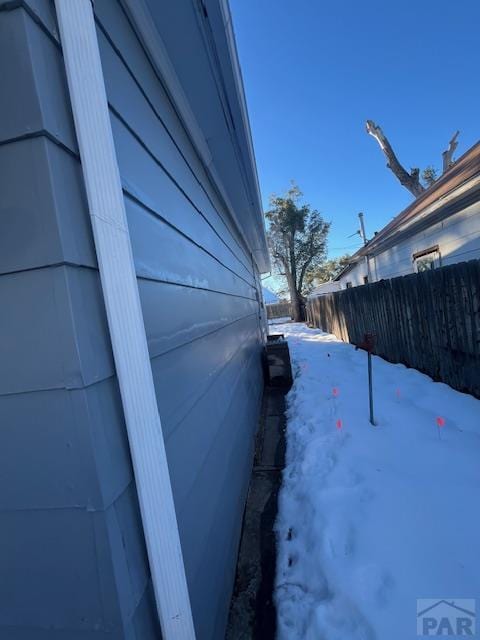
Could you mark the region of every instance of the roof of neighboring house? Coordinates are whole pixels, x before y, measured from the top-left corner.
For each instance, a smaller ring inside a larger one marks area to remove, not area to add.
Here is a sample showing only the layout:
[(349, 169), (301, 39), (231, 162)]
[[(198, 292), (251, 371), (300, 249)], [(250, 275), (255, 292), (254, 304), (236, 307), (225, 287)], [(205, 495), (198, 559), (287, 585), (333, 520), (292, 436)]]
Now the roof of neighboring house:
[(353, 255), (349, 264), (336, 276), (335, 281), (346, 275), (365, 255), (376, 255), (414, 234), (459, 211), (480, 199), (480, 141), (466, 152), (443, 174), (410, 205), (400, 213), (380, 231), (363, 247)]
[(336, 291), (341, 288), (341, 284), (333, 280), (331, 281), (325, 282), (318, 285), (311, 291), (307, 297), (310, 298), (316, 297), (316, 296)]
[(279, 298), (272, 292), (268, 289), (264, 287), (262, 288), (263, 292), (263, 296), (265, 304), (279, 303)]

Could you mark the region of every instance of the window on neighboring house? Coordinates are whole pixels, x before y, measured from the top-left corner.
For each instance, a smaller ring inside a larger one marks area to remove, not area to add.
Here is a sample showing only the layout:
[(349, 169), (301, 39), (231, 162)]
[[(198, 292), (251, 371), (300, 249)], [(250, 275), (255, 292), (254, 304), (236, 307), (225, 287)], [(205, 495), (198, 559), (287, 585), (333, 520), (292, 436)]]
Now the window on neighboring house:
[(412, 260), (413, 258), (414, 267), (416, 272), (421, 272), (426, 271), (437, 268), (441, 266), (441, 258), (439, 249), (438, 245), (437, 245), (424, 250), (413, 254)]
[(346, 287), (347, 289), (352, 287), (352, 283), (353, 282), (349, 281), (347, 282), (346, 283)]

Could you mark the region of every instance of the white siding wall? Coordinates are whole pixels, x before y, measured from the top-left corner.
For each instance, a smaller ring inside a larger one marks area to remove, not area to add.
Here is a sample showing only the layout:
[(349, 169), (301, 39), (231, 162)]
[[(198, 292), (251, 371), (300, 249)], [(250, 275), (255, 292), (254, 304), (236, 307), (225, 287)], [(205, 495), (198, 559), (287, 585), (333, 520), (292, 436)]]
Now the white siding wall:
[[(367, 268), (365, 260), (363, 259), (353, 268), (341, 278), (339, 280), (342, 286), (342, 289), (346, 288), (349, 282), (354, 286), (358, 286), (364, 283), (364, 278), (367, 274)], [(373, 261), (371, 261), (371, 266), (373, 269)]]

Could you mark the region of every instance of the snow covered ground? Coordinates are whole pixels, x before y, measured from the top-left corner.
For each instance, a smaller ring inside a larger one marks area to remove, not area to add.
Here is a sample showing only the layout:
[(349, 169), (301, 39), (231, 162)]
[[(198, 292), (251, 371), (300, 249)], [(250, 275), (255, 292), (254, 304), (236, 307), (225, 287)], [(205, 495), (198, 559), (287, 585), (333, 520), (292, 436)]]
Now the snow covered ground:
[(288, 323), (292, 320), (291, 319), (290, 317), (283, 317), (279, 318), (272, 318), (268, 320), (268, 324), (270, 325), (274, 325)]
[(275, 598), (278, 611), (278, 640), (407, 640), (416, 637), (416, 598), (475, 598), (480, 597), (480, 401), (434, 381), (417, 371), (373, 357), (375, 407), (378, 426), (372, 427), (368, 422), (367, 354), (317, 330), (308, 329), (303, 323), (273, 326), (269, 331), (287, 334), (296, 381), (288, 397), (287, 461), (279, 501), (279, 512), (276, 526), (279, 544)]

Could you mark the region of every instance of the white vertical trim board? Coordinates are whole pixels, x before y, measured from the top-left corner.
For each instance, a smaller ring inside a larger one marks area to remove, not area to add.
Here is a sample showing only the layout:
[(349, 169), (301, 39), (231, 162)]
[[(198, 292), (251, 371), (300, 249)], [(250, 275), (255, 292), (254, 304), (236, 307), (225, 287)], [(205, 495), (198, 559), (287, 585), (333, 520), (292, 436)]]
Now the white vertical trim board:
[(119, 173), (113, 140), (93, 14), (90, 0), (55, 0), (57, 14), (69, 89), (85, 184), (113, 351), (123, 405), (156, 601), (164, 640), (193, 640), (195, 636), (163, 437), (151, 369)]

